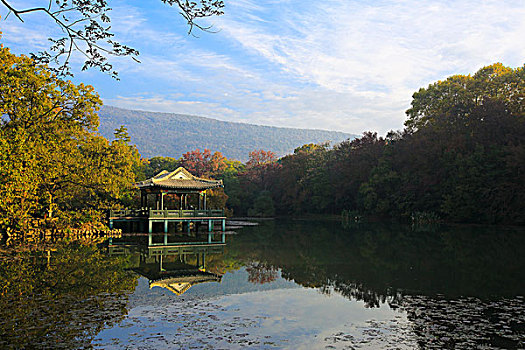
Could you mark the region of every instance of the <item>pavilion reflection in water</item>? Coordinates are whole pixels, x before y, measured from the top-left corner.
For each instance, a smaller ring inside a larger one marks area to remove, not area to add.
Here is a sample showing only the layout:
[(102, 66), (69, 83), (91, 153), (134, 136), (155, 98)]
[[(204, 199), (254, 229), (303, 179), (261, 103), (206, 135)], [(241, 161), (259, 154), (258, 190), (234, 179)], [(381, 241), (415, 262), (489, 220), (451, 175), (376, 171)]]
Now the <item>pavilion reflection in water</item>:
[(202, 235), (190, 236), (171, 234), (166, 233), (162, 235), (148, 234), (147, 239), (143, 236), (125, 236), (120, 239), (109, 239), (108, 250), (110, 255), (132, 255), (132, 270), (149, 280), (149, 288), (158, 287), (164, 288), (178, 295), (185, 293), (188, 289), (197, 284), (211, 282), (220, 282), (223, 274), (218, 274), (207, 271), (207, 258), (213, 255), (220, 255), (224, 253), (225, 241), (225, 232)]

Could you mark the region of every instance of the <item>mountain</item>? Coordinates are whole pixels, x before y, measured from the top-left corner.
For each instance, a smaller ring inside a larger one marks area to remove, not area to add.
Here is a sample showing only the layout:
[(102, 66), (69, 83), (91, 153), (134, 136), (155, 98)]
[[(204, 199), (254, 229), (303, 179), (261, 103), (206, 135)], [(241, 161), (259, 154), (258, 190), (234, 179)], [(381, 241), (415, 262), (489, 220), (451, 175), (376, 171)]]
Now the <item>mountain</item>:
[(257, 149), (262, 149), (272, 151), (279, 157), (293, 152), (295, 148), (310, 143), (320, 143), (329, 141), (333, 144), (357, 136), (351, 134), (333, 131), (274, 127), (224, 121), (196, 116), (170, 113), (162, 113), (123, 109), (110, 106), (103, 106), (99, 112), (100, 122), (99, 133), (112, 140), (114, 130), (122, 125), (127, 127), (132, 143), (136, 144), (142, 156), (148, 158), (156, 156), (167, 156), (178, 158), (184, 153), (198, 148), (202, 150), (208, 147), (212, 152), (218, 151), (228, 158), (246, 161), (250, 152)]

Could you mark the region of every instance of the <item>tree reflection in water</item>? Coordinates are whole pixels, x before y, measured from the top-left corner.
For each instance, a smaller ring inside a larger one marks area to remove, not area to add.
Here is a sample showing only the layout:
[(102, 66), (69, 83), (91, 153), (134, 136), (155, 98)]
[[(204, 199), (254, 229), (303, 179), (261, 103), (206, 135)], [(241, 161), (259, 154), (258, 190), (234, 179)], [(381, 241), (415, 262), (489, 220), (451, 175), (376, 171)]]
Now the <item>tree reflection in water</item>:
[[(162, 247), (149, 247), (143, 258), (130, 261), (130, 256), (110, 259), (93, 247), (69, 243), (58, 245), (48, 266), (45, 254), (17, 253), (0, 262), (1, 299), (0, 348), (29, 348), (36, 344), (43, 348), (55, 347), (59, 344), (66, 348), (89, 347), (94, 336), (104, 328), (110, 328), (126, 316), (127, 293), (134, 290), (138, 276), (128, 274), (123, 268), (138, 268), (153, 281), (157, 279), (153, 272), (169, 282), (183, 284), (173, 274), (180, 267), (196, 266), (210, 274), (221, 275), (245, 266), (247, 278), (241, 280), (230, 279), (229, 285), (205, 283), (195, 287), (195, 295), (231, 295), (230, 300), (243, 291), (262, 291), (282, 287), (283, 278), (307, 288), (315, 288), (325, 294), (337, 293), (349, 299), (362, 301), (366, 308), (374, 308), (387, 305), (407, 315), (408, 322), (376, 332), (382, 325), (371, 321), (362, 333), (372, 334), (400, 333), (395, 342), (409, 344), (415, 338), (423, 349), (525, 348), (525, 280), (522, 275), (525, 270), (525, 235), (522, 229), (508, 229), (484, 227), (438, 227), (424, 232), (405, 226), (386, 224), (361, 224), (344, 229), (336, 222), (278, 220), (255, 227), (247, 227), (231, 238), (219, 255), (206, 250), (206, 263), (185, 246), (183, 257), (154, 253)], [(188, 322), (187, 337), (194, 337), (198, 329), (192, 326), (199, 317), (218, 327), (229, 316), (205, 300), (204, 305), (211, 305), (213, 320), (196, 308), (201, 302), (185, 293), (187, 304), (180, 298), (181, 306), (173, 308), (175, 314), (185, 308), (187, 314), (176, 315)], [(362, 341), (354, 337), (355, 327), (336, 334), (338, 339), (346, 338), (352, 347)], [(174, 315), (167, 312), (174, 306), (169, 298), (165, 322), (172, 322)], [(175, 332), (171, 335), (174, 341), (188, 341)], [(159, 304), (153, 303), (150, 312), (156, 316)], [(251, 317), (259, 317), (250, 313), (244, 317), (258, 325)], [(285, 294), (293, 300), (293, 290), (287, 290)], [(128, 319), (123, 323), (133, 325), (134, 319)], [(211, 294), (199, 294), (208, 287)], [(270, 293), (263, 297), (271, 304)], [(236, 326), (227, 329), (237, 333)], [(255, 300), (263, 295), (253, 295)]]
[(47, 260), (47, 252), (15, 252), (3, 257), (0, 261), (0, 285), (1, 289), (0, 308), (0, 348), (74, 348), (89, 347), (92, 338), (103, 328), (119, 322), (127, 313), (126, 306), (127, 294), (134, 290), (137, 282), (137, 276), (123, 270), (127, 265), (126, 258), (110, 258), (93, 246), (70, 243), (58, 243)]
[(521, 252), (525, 245), (525, 235), (522, 229), (466, 226), (462, 227), (442, 227), (435, 232), (421, 232), (412, 230), (409, 226), (387, 224), (361, 225), (350, 230), (343, 230), (337, 222), (299, 221), (282, 220), (272, 224), (246, 228), (227, 244), (228, 255), (234, 256), (246, 266), (251, 266), (255, 260), (258, 266), (281, 270), (282, 276), (306, 287), (327, 287), (351, 298), (365, 301), (370, 308), (390, 300), (397, 304), (403, 294), (414, 292), (426, 295), (444, 294), (450, 297), (458, 297), (467, 295), (488, 298), (520, 295), (525, 292), (525, 280), (522, 275), (525, 268), (525, 255)]
[(350, 299), (363, 301), (366, 307), (377, 307), (385, 303), (406, 313), (421, 347), (435, 349), (448, 348), (467, 349), (483, 347), (496, 348), (525, 348), (525, 279), (523, 273), (525, 269), (525, 235), (522, 228), (483, 227), (479, 226), (438, 226), (431, 229), (390, 224), (362, 224), (342, 229), (337, 223), (310, 221), (282, 221), (245, 229), (243, 233), (230, 242), (229, 250), (246, 262), (259, 261), (252, 269), (251, 276), (263, 275), (257, 269), (269, 266), (280, 271), (283, 277), (307, 287), (314, 287), (326, 294), (336, 292)]
[(278, 270), (272, 266), (269, 266), (263, 263), (257, 262), (251, 262), (246, 266), (246, 270), (248, 273), (248, 281), (252, 283), (259, 284), (263, 284), (272, 282), (276, 280), (278, 276)]

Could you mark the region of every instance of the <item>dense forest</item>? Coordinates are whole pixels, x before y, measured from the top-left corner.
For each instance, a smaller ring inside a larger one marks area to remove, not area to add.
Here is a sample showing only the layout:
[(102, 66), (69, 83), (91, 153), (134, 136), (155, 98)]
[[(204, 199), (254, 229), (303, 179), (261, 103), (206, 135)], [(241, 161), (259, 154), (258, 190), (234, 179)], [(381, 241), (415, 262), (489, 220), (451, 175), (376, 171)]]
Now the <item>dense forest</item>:
[(189, 150), (200, 149), (212, 149), (220, 152), (228, 158), (246, 162), (249, 152), (255, 149), (263, 149), (271, 151), (280, 156), (292, 153), (297, 146), (308, 143), (317, 143), (328, 142), (335, 143), (358, 136), (342, 132), (306, 129), (287, 128), (228, 122), (214, 119), (195, 116), (170, 113), (160, 113), (123, 109), (110, 106), (103, 106), (99, 112), (100, 122), (99, 130), (102, 135), (109, 138), (113, 136), (113, 131), (122, 125), (126, 127), (132, 140), (143, 157), (165, 156), (178, 157)]
[[(211, 160), (211, 152), (207, 150), (209, 160), (198, 150), (185, 154), (180, 160), (157, 157), (144, 164), (149, 175), (160, 169), (183, 165), (200, 175), (217, 177), (224, 180), (228, 207), (234, 215), (272, 216), (276, 215), (335, 214), (345, 213), (353, 217), (393, 218), (407, 221), (411, 220), (501, 224), (525, 224), (525, 68), (510, 69), (498, 63), (481, 69), (473, 75), (457, 75), (423, 88), (414, 94), (404, 130), (392, 131), (382, 138), (373, 132), (365, 132), (362, 137), (340, 143), (332, 147), (326, 144), (308, 144), (295, 149), (294, 153), (278, 159), (271, 151), (252, 151), (246, 164), (227, 160), (216, 151), (214, 164)], [(201, 163), (201, 169), (196, 168), (195, 163)]]
[(365, 132), (362, 137), (347, 140), (335, 145), (310, 143), (297, 148), (293, 153), (279, 158), (272, 151), (260, 149), (251, 151), (245, 163), (227, 158), (221, 153), (197, 149), (184, 153), (182, 157), (165, 157), (141, 158), (125, 127), (115, 128), (111, 141), (98, 134), (100, 99), (92, 87), (59, 79), (44, 66), (36, 64), (27, 57), (14, 55), (2, 47), (0, 53), (0, 157), (0, 230), (5, 235), (18, 235), (44, 227), (75, 227), (104, 224), (107, 209), (139, 205), (132, 183), (152, 176), (161, 170), (184, 166), (195, 175), (223, 179), (225, 188), (209, 192), (210, 207), (227, 207), (229, 215), (272, 216), (280, 215), (343, 214), (351, 218), (371, 217), (391, 219), (501, 224), (525, 224), (525, 68), (514, 69), (495, 64), (483, 68), (472, 75), (456, 75), (423, 88), (414, 94), (404, 130), (389, 132), (384, 138), (373, 132)]

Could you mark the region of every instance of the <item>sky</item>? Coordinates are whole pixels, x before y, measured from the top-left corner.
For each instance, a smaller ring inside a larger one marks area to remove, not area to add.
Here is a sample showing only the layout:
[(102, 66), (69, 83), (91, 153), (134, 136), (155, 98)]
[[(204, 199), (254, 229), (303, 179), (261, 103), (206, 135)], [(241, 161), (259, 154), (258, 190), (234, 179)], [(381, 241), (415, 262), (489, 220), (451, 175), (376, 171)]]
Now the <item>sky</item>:
[[(213, 33), (194, 31), (195, 36), (187, 35), (188, 27), (176, 8), (162, 4), (160, 0), (109, 0), (111, 23), (115, 39), (140, 51), (140, 65), (129, 58), (111, 58), (111, 62), (119, 72), (119, 82), (96, 70), (75, 73), (74, 81), (93, 85), (106, 104), (124, 108), (197, 115), (230, 121), (264, 125), (335, 130), (358, 134), (369, 130), (384, 134), (390, 130), (402, 130), (413, 92), (455, 74), (470, 74), (497, 61), (514, 68), (525, 64), (525, 0), (457, 0), (453, 1), (407, 0), (378, 1), (370, 0), (325, 1), (295, 0), (225, 0), (225, 15), (200, 22), (204, 25), (213, 25)], [(11, 15), (4, 20), (7, 10), (0, 5), (2, 43), (18, 54), (33, 52), (46, 48), (47, 38), (58, 29), (43, 15), (26, 14), (24, 24)], [(19, 8), (45, 2), (41, 0), (11, 0), (12, 4)]]

